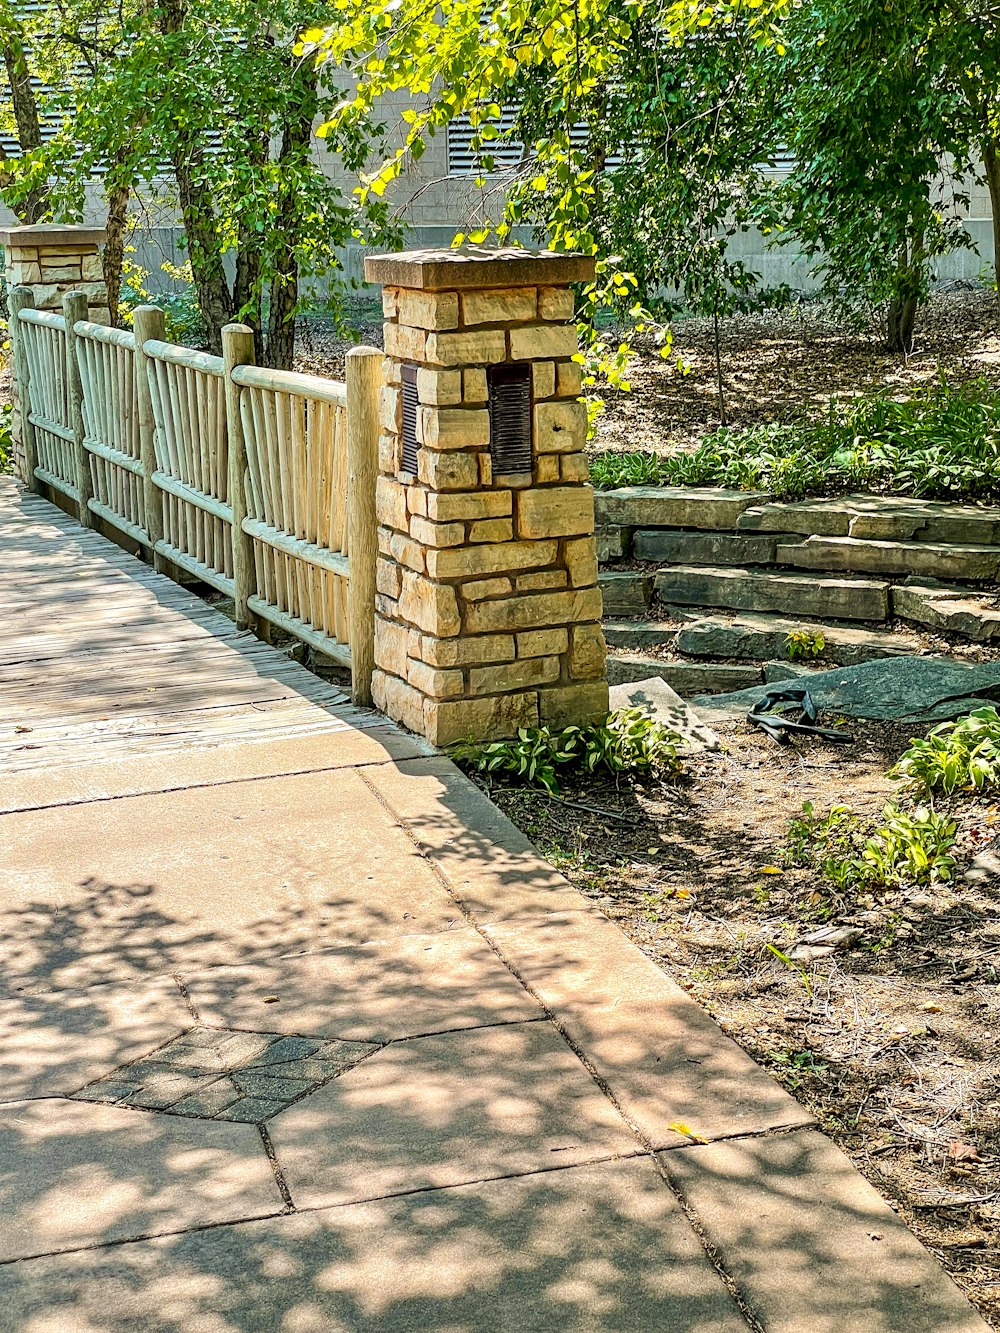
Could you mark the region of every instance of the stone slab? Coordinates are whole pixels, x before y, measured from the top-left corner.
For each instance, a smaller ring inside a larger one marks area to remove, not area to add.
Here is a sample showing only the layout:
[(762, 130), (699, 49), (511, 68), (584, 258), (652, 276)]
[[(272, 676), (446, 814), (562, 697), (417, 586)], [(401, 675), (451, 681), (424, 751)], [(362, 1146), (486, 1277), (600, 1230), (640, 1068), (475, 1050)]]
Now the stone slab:
[[(932, 722), (953, 718), (1000, 699), (1000, 663), (971, 665), (944, 658), (907, 656), (875, 661), (813, 674), (808, 682), (809, 693), (821, 711), (862, 718)], [(695, 697), (694, 705), (732, 713), (744, 713), (768, 689), (767, 685), (723, 695)]]
[(898, 576), (912, 575), (975, 581), (995, 579), (1000, 571), (1000, 546), (957, 545), (940, 543), (861, 540), (852, 536), (840, 537), (811, 537), (801, 544), (778, 544), (777, 559), (780, 564), (821, 571), (846, 571)]
[(818, 500), (787, 503), (778, 502), (764, 505), (753, 504), (742, 513), (734, 526), (741, 532), (793, 533), (803, 535), (847, 536), (851, 523), (858, 510), (849, 498), (829, 500)]
[(676, 651), (696, 657), (714, 657), (763, 660), (784, 656), (789, 634), (804, 629), (812, 634), (822, 632), (826, 645), (819, 660), (830, 659), (843, 666), (882, 657), (912, 654), (912, 639), (886, 631), (817, 623), (765, 615), (746, 614), (738, 617), (713, 617), (694, 621), (679, 628), (675, 640)]
[(605, 526), (595, 528), (595, 543), (597, 559), (602, 563), (623, 558), (628, 549), (627, 530), (620, 526)]
[(768, 498), (766, 494), (721, 488), (699, 488), (655, 486), (636, 486), (598, 492), (594, 495), (597, 525), (621, 525), (634, 528), (652, 528), (735, 529), (739, 518), (750, 506), (758, 505)]
[(681, 695), (688, 696), (701, 692), (729, 691), (748, 687), (759, 682), (761, 678), (760, 668), (755, 666), (725, 665), (710, 663), (666, 661), (656, 658), (627, 654), (614, 654), (607, 658), (607, 676), (612, 687), (645, 680), (654, 675), (658, 676)]
[(643, 615), (648, 611), (653, 595), (654, 579), (652, 574), (632, 571), (601, 571), (598, 581), (602, 596), (604, 615)]
[(478, 922), (526, 919), (579, 909), (584, 900), (550, 864), (542, 858), (530, 840), (452, 762), (442, 759), (405, 761), (370, 769), (365, 777), (445, 881), (458, 904)]
[(430, 1330), (607, 1333), (656, 1329), (671, 1333), (744, 1333), (745, 1323), (654, 1165), (646, 1158), (555, 1171), (257, 1222), (12, 1265), (0, 1269), (0, 1297), (12, 1327), (58, 1333), (175, 1333), (179, 1326), (201, 1333), (236, 1329), (246, 1333), (426, 1333)]
[(951, 543), (994, 544), (1000, 542), (1000, 510), (994, 509), (886, 497), (876, 510), (856, 514), (851, 520), (849, 535), (856, 538)]
[(708, 1139), (812, 1123), (812, 1117), (716, 1026), (708, 1014), (603, 916), (579, 911), (524, 925), (505, 924), (486, 927), (505, 960), (556, 1015), (561, 1026), (608, 1088), (627, 1117), (656, 1147), (688, 1141), (679, 1124)]
[(0, 1102), (66, 1094), (171, 1040), (193, 1024), (192, 1015), (174, 978), (167, 977), (123, 985), (112, 984), (83, 990), (17, 995), (0, 999)]
[(809, 573), (794, 574), (779, 570), (757, 571), (736, 568), (675, 567), (658, 572), (655, 591), (663, 601), (747, 611), (772, 611), (845, 620), (880, 621), (886, 618), (889, 608), (889, 583), (871, 579), (826, 577)]
[(844, 1155), (820, 1133), (808, 1131), (764, 1139), (715, 1144), (660, 1154), (661, 1165), (693, 1210), (715, 1253), (768, 1333), (944, 1333), (984, 1333), (987, 1327), (942, 1269)]
[(5, 848), (5, 873), (0, 886), (0, 948), (4, 962), (0, 991), (78, 987), (101, 981), (196, 969), (274, 954), (448, 929), (460, 916), (432, 870), (363, 781), (358, 770), (274, 778), (60, 808), (57, 820), (44, 810), (0, 816), (0, 838)]
[(774, 564), (779, 541), (789, 540), (776, 534), (756, 534), (744, 535), (727, 532), (674, 531), (659, 529), (639, 529), (633, 535), (633, 554), (635, 559), (686, 565), (730, 565), (737, 566)]
[(73, 224), (46, 223), (35, 225), (19, 225), (0, 228), (0, 245), (10, 248), (38, 248), (60, 250), (64, 245), (78, 246), (103, 244), (106, 238), (106, 229)]
[(4, 1105), (0, 1110), (0, 1262), (240, 1219), (272, 1215), (283, 1208), (283, 1200), (257, 1130), (251, 1126), (185, 1120), (181, 1118), (90, 1103), (49, 1099)]
[(701, 720), (696, 713), (661, 676), (654, 675), (636, 682), (613, 686), (610, 691), (610, 704), (612, 709), (640, 708), (658, 721), (673, 729), (681, 741), (680, 753), (716, 752), (720, 749), (720, 738)]
[(501, 248), (467, 245), (453, 248), (433, 248), (370, 256), (365, 259), (365, 280), (369, 283), (427, 291), (548, 285), (556, 286), (592, 281), (596, 263), (591, 256), (507, 247)]
[(932, 628), (958, 634), (978, 642), (988, 642), (1000, 638), (1000, 611), (995, 604), (995, 598), (976, 598), (965, 589), (912, 585), (900, 585), (893, 588), (891, 595), (893, 613), (902, 618)]
[(617, 621), (605, 620), (602, 626), (608, 647), (618, 649), (640, 649), (657, 646), (666, 648), (672, 646), (677, 638), (680, 628), (676, 623), (653, 621)]
[(415, 935), (364, 946), (266, 960), (237, 967), (221, 967), (194, 974), (183, 973), (183, 981), (201, 1022), (222, 1026), (379, 1042), (450, 1030), (537, 1019), (544, 1011), (504, 966), (483, 938), (469, 927), (458, 925), (451, 931), (431, 936)]
[(312, 1207), (361, 1201), (422, 1188), (435, 1188), (570, 1165), (637, 1151), (641, 1145), (553, 1025), (542, 1021), (430, 1036), (390, 1045), (272, 1120), (268, 1130), (295, 1206)]

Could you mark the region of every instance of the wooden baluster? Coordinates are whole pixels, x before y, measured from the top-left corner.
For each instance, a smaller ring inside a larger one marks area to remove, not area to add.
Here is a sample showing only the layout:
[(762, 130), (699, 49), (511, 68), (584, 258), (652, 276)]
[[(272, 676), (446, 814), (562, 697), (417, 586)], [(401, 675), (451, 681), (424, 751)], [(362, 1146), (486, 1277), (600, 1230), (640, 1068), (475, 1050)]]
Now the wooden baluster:
[(77, 356), (78, 339), (75, 330), (75, 323), (87, 320), (88, 306), (86, 293), (71, 290), (63, 298), (66, 356), (65, 367), (70, 427), (73, 433), (73, 458), (78, 498), (78, 517), (82, 526), (89, 528), (93, 526), (93, 517), (88, 504), (94, 493), (88, 453), (84, 445), (83, 398), (83, 387)]
[(34, 471), (38, 465), (38, 451), (34, 425), (30, 422), (31, 404), (30, 374), (19, 311), (34, 308), (34, 296), (30, 287), (18, 286), (11, 291), (9, 299), (10, 317), (10, 334), (13, 346), (14, 373), (18, 391), (21, 439), (24, 456), (25, 482), (31, 492), (37, 493), (40, 485)]
[(370, 346), (350, 349), (346, 357), (348, 485), (348, 510), (347, 514), (350, 575), (348, 606), (352, 663), (352, 700), (356, 705), (370, 706), (372, 702), (371, 684), (374, 667), (375, 579), (377, 549), (377, 528), (375, 510), (375, 489), (378, 461), (379, 401), (382, 376), (383, 352)]
[(238, 365), (255, 364), (253, 331), (245, 325), (231, 324), (222, 329), (223, 355), (224, 359), (228, 456), (228, 497), (233, 513), (232, 536), (236, 621), (239, 629), (256, 628), (257, 619), (249, 609), (248, 598), (257, 592), (256, 572), (252, 538), (243, 530), (243, 522), (247, 515), (246, 482), (248, 467), (247, 446), (240, 401), (241, 391), (232, 378), (233, 369)]

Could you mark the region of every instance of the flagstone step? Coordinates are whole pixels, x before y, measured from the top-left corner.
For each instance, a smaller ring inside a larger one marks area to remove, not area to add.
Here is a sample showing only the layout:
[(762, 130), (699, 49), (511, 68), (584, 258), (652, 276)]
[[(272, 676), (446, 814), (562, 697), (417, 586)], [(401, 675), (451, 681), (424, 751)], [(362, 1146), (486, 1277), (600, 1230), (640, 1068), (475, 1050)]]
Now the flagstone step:
[(621, 526), (631, 528), (663, 527), (705, 529), (734, 529), (741, 514), (751, 506), (760, 505), (769, 499), (766, 493), (706, 487), (702, 488), (645, 486), (637, 486), (597, 492), (595, 497), (596, 522), (598, 526)]
[(967, 587), (927, 586), (909, 582), (892, 587), (891, 602), (894, 615), (930, 629), (958, 634), (977, 642), (1000, 642), (1000, 608), (995, 597), (975, 596)]
[(817, 574), (729, 567), (701, 567), (680, 566), (660, 570), (655, 579), (656, 592), (663, 602), (747, 611), (774, 612), (850, 621), (881, 621), (887, 618), (890, 609), (889, 582), (874, 579), (828, 577)]
[(996, 579), (1000, 570), (1000, 546), (858, 539), (854, 537), (809, 536), (804, 542), (777, 544), (776, 556), (777, 564), (818, 571), (857, 572), (899, 576), (913, 575), (979, 581)]
[(655, 577), (652, 571), (601, 571), (598, 580), (603, 599), (604, 616), (617, 616), (642, 615), (648, 611), (653, 595)]
[(733, 691), (759, 684), (764, 679), (761, 665), (725, 665), (712, 662), (670, 661), (638, 654), (614, 653), (607, 658), (608, 681), (611, 686), (644, 680), (654, 676), (661, 678), (682, 697), (698, 694)]
[(639, 529), (633, 534), (632, 551), (634, 559), (684, 565), (724, 565), (741, 566), (774, 564), (780, 544), (791, 544), (797, 539), (786, 534), (738, 534), (726, 531), (700, 531), (661, 529)]
[(824, 646), (815, 660), (821, 665), (853, 665), (864, 661), (913, 653), (917, 650), (914, 638), (888, 631), (749, 613), (741, 616), (701, 616), (693, 610), (677, 608), (677, 614), (687, 621), (604, 621), (604, 632), (609, 648), (637, 652), (654, 648), (671, 649), (683, 656), (695, 658), (732, 659), (762, 662), (786, 658), (790, 635), (803, 630), (814, 644), (822, 636)]

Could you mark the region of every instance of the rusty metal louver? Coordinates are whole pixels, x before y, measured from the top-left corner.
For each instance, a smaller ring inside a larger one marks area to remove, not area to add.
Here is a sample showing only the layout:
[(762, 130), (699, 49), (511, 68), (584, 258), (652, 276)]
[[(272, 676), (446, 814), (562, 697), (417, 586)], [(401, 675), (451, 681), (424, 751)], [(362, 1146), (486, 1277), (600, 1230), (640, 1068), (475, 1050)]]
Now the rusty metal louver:
[(417, 450), (416, 427), (418, 402), (417, 387), (417, 366), (405, 363), (401, 368), (402, 392), (402, 438), (401, 471), (413, 475), (417, 474)]
[(527, 364), (504, 364), (491, 367), (488, 372), (490, 429), (490, 447), (494, 474), (503, 475), (530, 473), (533, 467), (532, 432), (531, 367)]

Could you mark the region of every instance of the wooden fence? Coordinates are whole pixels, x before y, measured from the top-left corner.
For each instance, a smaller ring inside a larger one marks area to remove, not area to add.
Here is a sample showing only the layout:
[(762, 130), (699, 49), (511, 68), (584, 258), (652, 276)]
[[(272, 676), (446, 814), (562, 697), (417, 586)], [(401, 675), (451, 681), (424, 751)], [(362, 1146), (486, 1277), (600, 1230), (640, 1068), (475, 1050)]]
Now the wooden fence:
[(373, 663), (376, 539), (375, 488), (382, 353), (372, 348), (354, 348), (347, 356), (346, 383), (255, 366), (251, 330), (235, 324), (223, 331), (223, 358), (164, 342), (162, 312), (153, 306), (137, 309), (131, 333), (87, 322), (85, 297), (69, 292), (61, 315), (33, 309), (31, 289), (19, 286), (11, 293), (11, 325), (26, 471), (32, 490), (43, 484), (70, 500), (85, 527), (96, 517), (146, 549), (162, 572), (184, 571), (234, 599), (240, 627), (277, 626), (351, 669), (354, 701), (369, 704)]

